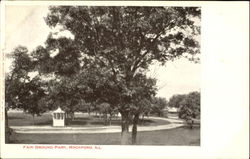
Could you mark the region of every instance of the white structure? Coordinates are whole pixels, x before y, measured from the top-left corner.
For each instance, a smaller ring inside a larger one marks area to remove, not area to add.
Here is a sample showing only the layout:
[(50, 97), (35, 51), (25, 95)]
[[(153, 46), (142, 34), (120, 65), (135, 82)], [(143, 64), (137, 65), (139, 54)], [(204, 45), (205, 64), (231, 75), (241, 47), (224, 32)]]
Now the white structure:
[(171, 113), (177, 113), (178, 111), (178, 109), (174, 107), (168, 107), (168, 112)]
[(60, 126), (64, 127), (65, 125), (65, 112), (62, 110), (61, 109), (59, 106), (58, 109), (53, 112), (52, 113), (53, 122), (53, 126)]

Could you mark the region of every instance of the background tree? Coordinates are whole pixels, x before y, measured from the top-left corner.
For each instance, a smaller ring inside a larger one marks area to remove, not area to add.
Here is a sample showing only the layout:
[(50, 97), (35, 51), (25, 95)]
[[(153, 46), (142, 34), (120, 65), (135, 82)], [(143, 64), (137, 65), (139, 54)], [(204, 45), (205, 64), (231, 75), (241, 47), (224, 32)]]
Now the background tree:
[(27, 48), (22, 46), (18, 46), (20, 47), (15, 48), (11, 55), (13, 55), (10, 57), (14, 59), (13, 60), (11, 67), (11, 71), (7, 74), (6, 73), (5, 82), (5, 102), (7, 105), (6, 109), (13, 108), (20, 108), (21, 106), (19, 100), (18, 102), (18, 98), (19, 92), (22, 92), (23, 91), (26, 84), (30, 79), (30, 78), (28, 75), (29, 71), (31, 70), (33, 65), (32, 64), (30, 57), (29, 57)]
[(31, 114), (33, 117), (33, 124), (35, 124), (35, 123), (34, 119), (35, 115), (39, 116), (43, 113), (47, 111), (49, 109), (44, 105), (43, 105), (41, 101), (42, 101), (43, 97), (45, 97), (45, 91), (42, 87), (43, 84), (41, 80), (37, 77), (35, 77), (27, 83), (26, 83), (24, 88), (23, 88), (22, 92), (19, 92), (18, 95), (19, 104), (21, 104), (21, 108), (25, 111), (24, 112)]
[(115, 112), (114, 110), (109, 103), (102, 103), (98, 105), (98, 109), (101, 116), (102, 115), (105, 126), (106, 125), (108, 124), (108, 121), (110, 126), (111, 124), (112, 117), (115, 113)]
[(180, 104), (182, 101), (186, 96), (185, 94), (176, 94), (178, 95), (174, 95), (169, 99), (168, 104), (169, 107), (179, 108), (180, 106)]
[[(11, 70), (7, 75), (6, 73), (5, 82), (5, 124), (7, 132), (6, 135), (6, 140), (8, 140), (9, 133), (8, 132), (9, 128), (8, 127), (8, 109), (17, 109), (15, 108), (21, 109), (33, 115), (37, 114), (39, 115), (43, 112), (43, 108), (38, 105), (38, 102), (40, 98), (44, 95), (43, 91), (40, 87), (40, 83), (39, 79), (36, 78), (32, 79), (30, 78), (29, 74), (32, 70), (34, 66), (33, 62), (28, 54), (28, 49), (23, 46), (19, 46), (15, 48), (11, 54), (11, 58), (13, 58), (13, 61), (11, 66)], [(29, 106), (27, 105), (32, 104)]]
[[(200, 19), (200, 8), (192, 7), (106, 7), (72, 6), (56, 6), (50, 7), (50, 11), (46, 19), (46, 23), (51, 27), (60, 27), (62, 31), (67, 30), (73, 35), (72, 39), (63, 38), (55, 39), (50, 35), (46, 43), (45, 54), (58, 50), (59, 53), (53, 58), (54, 67), (50, 68), (57, 75), (69, 77), (76, 73), (83, 68), (79, 66), (94, 62), (96, 65), (96, 70), (101, 73), (105, 74), (106, 80), (99, 80), (97, 85), (94, 86), (93, 93), (95, 98), (100, 98), (104, 103), (105, 101), (118, 109), (122, 116), (122, 144), (128, 144), (129, 121), (138, 115), (133, 113), (136, 106), (133, 98), (138, 94), (133, 84), (138, 75), (144, 74), (145, 75), (150, 64), (155, 61), (159, 61), (163, 64), (167, 61), (185, 56), (191, 60), (195, 60), (195, 55), (199, 53), (199, 45), (196, 36), (199, 35), (199, 26), (195, 26), (194, 18)], [(51, 65), (50, 60), (44, 60), (44, 62), (48, 61)], [(144, 86), (142, 81), (140, 88)], [(105, 88), (101, 92), (99, 88)], [(188, 54), (193, 56), (187, 56)]]
[(17, 108), (21, 109), (30, 114), (34, 117), (35, 115), (39, 115), (44, 112), (46, 108), (38, 104), (40, 99), (45, 95), (43, 88), (42, 89), (43, 84), (40, 78), (36, 76), (36, 77), (31, 78), (29, 74), (33, 71), (34, 65), (30, 56), (29, 56), (27, 48), (23, 47), (24, 46), (20, 46), (16, 48), (15, 48), (12, 54), (13, 61), (11, 71), (7, 76), (5, 81), (6, 83), (6, 95), (5, 102), (7, 103), (8, 107), (9, 108), (13, 108), (13, 109)]
[[(11, 70), (7, 75), (6, 73), (5, 82), (5, 110), (6, 116), (5, 116), (7, 119), (7, 110), (11, 108), (13, 109), (18, 108), (22, 108), (23, 104), (20, 100), (20, 92), (26, 91), (25, 90), (25, 86), (28, 84), (26, 84), (29, 80), (30, 79), (28, 75), (29, 72), (31, 68), (32, 70), (32, 65), (29, 55), (28, 57), (28, 52), (27, 48), (22, 46), (19, 46), (15, 48), (11, 54), (11, 58), (13, 58), (12, 67), (11, 65)], [(8, 124), (8, 120), (6, 120), (7, 126)]]
[(200, 116), (200, 93), (198, 92), (192, 92), (188, 94), (187, 94), (184, 99), (180, 102), (179, 116), (181, 119), (185, 119), (190, 126), (190, 128), (194, 128), (193, 127), (194, 122), (193, 119), (201, 117)]
[(165, 98), (159, 97), (154, 97), (152, 103), (151, 112), (152, 114), (156, 114), (158, 116), (163, 116), (163, 109), (167, 107), (167, 100)]

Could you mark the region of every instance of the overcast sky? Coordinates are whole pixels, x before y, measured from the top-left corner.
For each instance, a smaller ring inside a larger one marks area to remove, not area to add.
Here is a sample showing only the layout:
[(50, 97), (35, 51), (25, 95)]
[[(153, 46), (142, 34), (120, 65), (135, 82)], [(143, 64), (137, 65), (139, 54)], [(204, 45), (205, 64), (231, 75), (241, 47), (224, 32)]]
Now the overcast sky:
[[(45, 24), (44, 19), (48, 11), (47, 6), (6, 6), (5, 19), (5, 52), (12, 52), (13, 48), (19, 45), (23, 45), (27, 47), (29, 51), (33, 50), (37, 46), (43, 44), (46, 39), (49, 32), (50, 32), (50, 28)], [(150, 70), (150, 74), (158, 79), (157, 85), (159, 89), (157, 96), (165, 97), (168, 99), (174, 94), (180, 94), (187, 93), (193, 91), (200, 91), (200, 64), (195, 64), (185, 59), (181, 59), (173, 62), (169, 62), (164, 66), (153, 65)], [(7, 63), (5, 66), (7, 70), (10, 65)], [(11, 60), (7, 60), (8, 63)]]

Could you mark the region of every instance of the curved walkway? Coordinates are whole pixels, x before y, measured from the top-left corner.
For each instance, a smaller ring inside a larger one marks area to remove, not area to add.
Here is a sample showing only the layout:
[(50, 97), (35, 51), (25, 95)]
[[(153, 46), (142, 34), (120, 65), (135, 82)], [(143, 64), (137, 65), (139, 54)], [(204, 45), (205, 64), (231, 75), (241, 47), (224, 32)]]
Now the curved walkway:
[[(87, 134), (94, 133), (114, 133), (121, 132), (121, 127), (119, 126), (113, 126), (93, 127), (62, 127), (42, 126), (9, 126), (17, 133), (34, 133), (38, 134), (49, 133), (71, 134), (76, 134), (89, 133)], [(174, 118), (167, 118), (153, 117), (149, 117), (149, 119), (159, 119), (168, 121), (170, 124), (154, 126), (138, 126), (137, 131), (151, 131), (160, 130), (171, 129), (183, 126), (184, 124), (182, 120)], [(132, 126), (130, 126), (130, 131), (132, 128)]]

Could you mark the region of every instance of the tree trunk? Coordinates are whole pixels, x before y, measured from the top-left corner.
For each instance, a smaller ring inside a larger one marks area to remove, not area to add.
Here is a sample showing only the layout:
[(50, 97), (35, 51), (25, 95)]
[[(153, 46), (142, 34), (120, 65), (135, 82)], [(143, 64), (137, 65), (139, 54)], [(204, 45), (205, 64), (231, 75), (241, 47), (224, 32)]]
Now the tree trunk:
[(129, 143), (129, 118), (128, 113), (121, 113), (122, 118), (121, 129), (122, 127), (121, 138), (121, 145), (128, 145)]
[(190, 126), (192, 130), (193, 128), (193, 126), (194, 122), (195, 121), (191, 120), (191, 125)]
[(70, 115), (71, 117), (71, 121), (74, 121), (74, 112), (72, 113), (71, 111)]
[(8, 121), (8, 115), (6, 107), (5, 109), (5, 142), (8, 143), (10, 138), (10, 131)]
[(91, 113), (90, 108), (88, 108), (87, 112), (88, 110), (88, 114), (90, 117)]
[(133, 121), (132, 136), (132, 144), (136, 144), (137, 132), (137, 126), (139, 119), (139, 114), (140, 113), (136, 114), (135, 113)]
[(158, 116), (161, 117), (161, 112), (158, 112)]
[(33, 125), (35, 125), (35, 114), (32, 114), (33, 120)]
[(107, 118), (108, 118), (106, 113), (104, 113), (103, 116), (104, 125), (107, 125)]
[(109, 120), (109, 124), (111, 127), (112, 122), (111, 124), (112, 120), (112, 115), (110, 115)]
[(9, 124), (8, 126), (8, 115), (6, 107), (5, 110), (5, 128), (8, 128)]
[(141, 119), (141, 122), (140, 122), (143, 126), (144, 122), (144, 116), (145, 116), (143, 112)]

